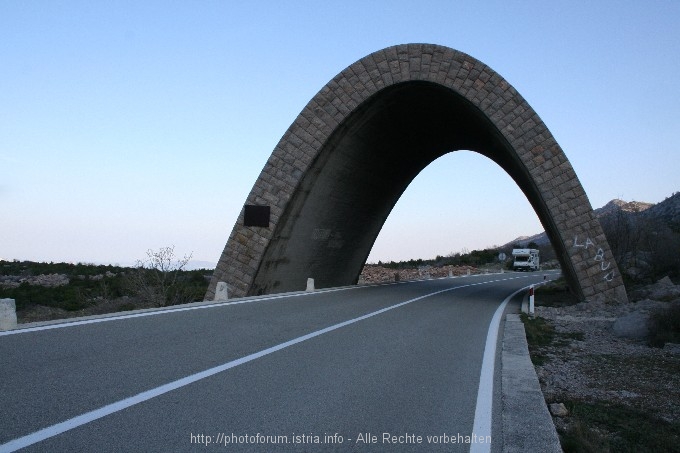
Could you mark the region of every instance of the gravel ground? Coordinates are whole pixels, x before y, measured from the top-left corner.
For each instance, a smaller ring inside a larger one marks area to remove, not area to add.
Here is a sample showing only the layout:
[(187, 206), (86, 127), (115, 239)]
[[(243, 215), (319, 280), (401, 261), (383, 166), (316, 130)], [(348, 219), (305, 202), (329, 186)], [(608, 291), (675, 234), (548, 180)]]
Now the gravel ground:
[[(670, 422), (680, 421), (680, 345), (667, 344), (664, 348), (649, 347), (645, 338), (628, 338), (616, 336), (614, 326), (616, 320), (634, 312), (651, 313), (658, 307), (663, 307), (680, 301), (664, 302), (644, 300), (638, 302), (618, 305), (583, 303), (565, 307), (536, 307), (536, 316), (544, 318), (555, 327), (558, 340), (538, 350), (546, 359), (543, 364), (535, 366), (547, 404), (575, 400), (587, 402), (613, 402), (651, 414)], [(566, 428), (570, 422), (569, 417), (553, 417), (557, 428)]]

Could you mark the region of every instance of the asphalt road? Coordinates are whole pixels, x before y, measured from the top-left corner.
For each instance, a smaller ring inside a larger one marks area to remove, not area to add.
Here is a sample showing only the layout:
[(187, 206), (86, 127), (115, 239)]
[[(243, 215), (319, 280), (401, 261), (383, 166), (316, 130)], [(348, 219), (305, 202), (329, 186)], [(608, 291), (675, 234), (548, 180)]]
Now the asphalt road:
[(0, 334), (0, 451), (101, 451), (468, 451), (473, 429), (483, 356), (490, 323), (501, 302), (518, 289), (543, 280), (543, 273), (508, 273), (382, 285), (354, 287), (281, 296), (241, 299), (225, 304), (193, 306), (85, 323), (51, 325), (46, 328)]

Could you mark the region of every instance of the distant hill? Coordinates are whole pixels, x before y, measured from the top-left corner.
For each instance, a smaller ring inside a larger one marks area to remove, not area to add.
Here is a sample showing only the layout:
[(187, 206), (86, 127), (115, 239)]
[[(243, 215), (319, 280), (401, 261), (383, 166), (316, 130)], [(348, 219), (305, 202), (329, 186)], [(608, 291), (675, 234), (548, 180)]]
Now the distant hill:
[[(195, 260), (191, 260), (182, 268), (186, 271), (201, 270), (214, 270), (216, 266), (216, 263), (211, 261)], [(131, 268), (135, 268), (138, 266), (138, 262), (126, 261), (128, 262), (119, 262), (113, 265), (116, 266)], [(109, 263), (102, 262), (100, 263), (95, 263), (95, 265), (108, 265)]]
[(214, 270), (217, 263), (209, 261), (192, 260), (187, 263), (184, 269), (188, 271), (193, 270), (200, 270), (204, 269), (209, 270)]
[(550, 242), (545, 232), (541, 232), (532, 236), (521, 236), (515, 239), (500, 247), (501, 249), (505, 249), (510, 248), (515, 244), (519, 244), (525, 246), (530, 243), (535, 243), (540, 246), (549, 244)]
[[(641, 215), (648, 219), (657, 219), (662, 221), (676, 230), (680, 229), (680, 192), (677, 192), (663, 201), (657, 204), (637, 201), (632, 201), (628, 202), (623, 200), (617, 199), (612, 200), (605, 205), (593, 211), (598, 219), (607, 218), (622, 213), (626, 215)], [(533, 242), (540, 246), (549, 244), (550, 242), (545, 232), (542, 232), (531, 236), (521, 236), (505, 244), (500, 248), (508, 248), (515, 244), (519, 244), (526, 245)]]
[(597, 217), (600, 218), (616, 214), (620, 212), (631, 213), (636, 213), (643, 212), (655, 205), (651, 203), (635, 201), (628, 202), (618, 199), (614, 199), (602, 207), (594, 210)]

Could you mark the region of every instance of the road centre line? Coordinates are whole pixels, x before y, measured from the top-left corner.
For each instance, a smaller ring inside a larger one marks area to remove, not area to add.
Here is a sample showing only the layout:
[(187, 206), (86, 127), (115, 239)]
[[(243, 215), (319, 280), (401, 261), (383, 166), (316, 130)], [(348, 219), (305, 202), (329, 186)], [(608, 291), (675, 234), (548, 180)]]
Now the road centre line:
[(504, 279), (473, 283), (440, 290), (405, 301), (307, 334), (260, 351), (186, 377), (171, 382), (80, 415), (60, 423), (58, 423), (0, 445), (0, 453), (16, 451), (99, 419), (196, 382), (230, 369), (305, 341), (347, 326), (429, 297), (458, 289), (516, 279), (524, 277), (512, 277)]

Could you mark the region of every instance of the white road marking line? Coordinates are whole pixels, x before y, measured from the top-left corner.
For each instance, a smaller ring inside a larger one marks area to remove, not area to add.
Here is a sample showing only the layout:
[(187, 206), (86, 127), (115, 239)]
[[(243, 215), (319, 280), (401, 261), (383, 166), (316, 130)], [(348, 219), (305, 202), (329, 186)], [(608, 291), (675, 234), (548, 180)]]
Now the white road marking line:
[[(493, 398), (494, 376), (496, 349), (500, 320), (507, 304), (514, 296), (527, 289), (526, 287), (516, 291), (506, 298), (498, 307), (491, 321), (487, 334), (480, 376), (473, 428), (472, 432), (475, 437), (483, 439), (491, 435)], [(490, 453), (491, 443), (472, 443), (470, 446), (470, 453)]]
[[(13, 452), (78, 427), (172, 391), (238, 366), (302, 342), (358, 322), (406, 305), (432, 296), (459, 289), (503, 281), (512, 280), (524, 277), (513, 277), (509, 278), (483, 282), (472, 283), (441, 290), (411, 299), (313, 332), (246, 356), (177, 380), (110, 404), (70, 419), (0, 445), (0, 453)], [(484, 360), (486, 360), (486, 347)], [(477, 424), (475, 415), (475, 427)]]
[[(492, 419), (494, 378), (496, 353), (496, 348), (500, 323), (505, 308), (509, 301), (518, 294), (529, 289), (529, 285), (516, 291), (503, 300), (492, 317), (487, 334), (481, 370), (473, 427), (473, 434), (478, 439), (483, 439), (487, 436), (491, 437), (492, 431)], [(479, 442), (470, 444), (470, 453), (489, 453), (491, 449), (491, 443), (485, 443)]]
[(217, 302), (208, 304), (189, 306), (175, 307), (138, 313), (127, 314), (75, 321), (65, 321), (58, 323), (32, 327), (22, 328), (20, 327), (14, 330), (4, 331), (0, 331), (0, 337), (10, 335), (62, 328), (105, 322), (158, 315), (178, 312), (204, 309), (224, 306), (235, 305), (286, 298), (306, 296), (316, 294), (361, 288), (358, 286), (334, 288), (318, 290), (314, 293), (305, 292), (295, 293), (287, 293), (253, 298), (249, 298), (227, 302)]
[(7, 331), (0, 331), (0, 337), (19, 334), (85, 325), (113, 321), (158, 315), (172, 313), (234, 305), (289, 298), (307, 296), (318, 294), (372, 287), (373, 286), (384, 286), (398, 284), (402, 284), (425, 281), (428, 280), (416, 280), (414, 281), (407, 281), (379, 283), (371, 285), (359, 285), (343, 287), (323, 289), (312, 292), (285, 293), (268, 296), (249, 298), (227, 302), (217, 302), (208, 304), (189, 306), (175, 307), (138, 313), (127, 314), (75, 321), (65, 321), (53, 324), (31, 327), (20, 327), (16, 329)]

